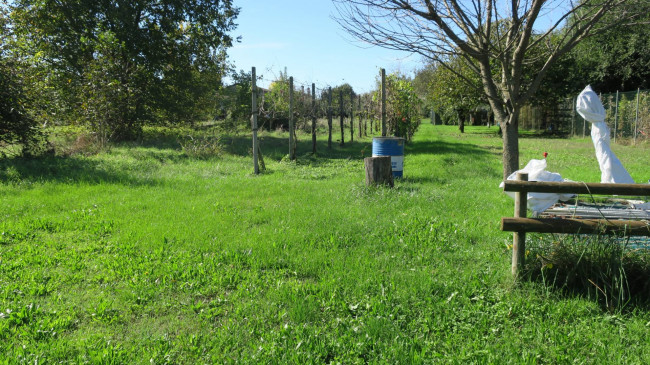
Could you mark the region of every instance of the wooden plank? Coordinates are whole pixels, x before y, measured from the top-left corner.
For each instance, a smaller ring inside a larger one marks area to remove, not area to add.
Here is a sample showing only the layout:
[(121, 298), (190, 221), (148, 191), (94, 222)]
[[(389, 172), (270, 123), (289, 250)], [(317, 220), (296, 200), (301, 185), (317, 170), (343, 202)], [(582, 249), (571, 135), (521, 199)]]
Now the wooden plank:
[(650, 184), (624, 184), (602, 183), (559, 182), (522, 181), (512, 180), (508, 180), (504, 182), (504, 191), (510, 191), (515, 192), (520, 191), (534, 192), (557, 193), (591, 194), (600, 195), (615, 195), (638, 196), (650, 196)]
[(501, 223), (501, 231), (519, 232), (523, 231), (528, 232), (548, 233), (583, 234), (624, 234), (630, 236), (650, 236), (650, 221), (613, 220), (603, 219), (582, 219), (560, 218), (517, 218), (503, 217)]

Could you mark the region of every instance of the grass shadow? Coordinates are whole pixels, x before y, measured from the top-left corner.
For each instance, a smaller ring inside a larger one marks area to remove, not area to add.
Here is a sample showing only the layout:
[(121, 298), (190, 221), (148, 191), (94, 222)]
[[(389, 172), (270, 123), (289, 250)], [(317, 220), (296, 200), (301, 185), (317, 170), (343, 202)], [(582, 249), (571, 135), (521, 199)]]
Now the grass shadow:
[(487, 150), (474, 144), (438, 141), (413, 141), (405, 145), (405, 153), (409, 155), (430, 154), (440, 155), (443, 154), (449, 154), (469, 156), (476, 157), (480, 157), (484, 155), (491, 154)]
[[(345, 142), (343, 146), (336, 140), (332, 140), (332, 147), (328, 149), (327, 141), (317, 140), (316, 149), (316, 157), (330, 159), (346, 159), (361, 160), (366, 157), (370, 157), (372, 153), (372, 142), (368, 140)], [(289, 154), (289, 142), (288, 137), (280, 137), (272, 135), (261, 135), (259, 139), (261, 151), (265, 159), (279, 161)], [(252, 148), (252, 139), (248, 136), (231, 136), (224, 139), (224, 145), (226, 152), (238, 156), (250, 156)], [(296, 144), (296, 156), (312, 155), (313, 147), (311, 139), (303, 138), (299, 138)]]
[(123, 171), (117, 166), (108, 166), (100, 161), (77, 157), (55, 157), (49, 156), (38, 158), (13, 158), (0, 160), (0, 181), (7, 183), (17, 183), (15, 184), (42, 182), (77, 183), (99, 184), (104, 183), (113, 183), (127, 185), (155, 185), (154, 181), (135, 177), (127, 171)]

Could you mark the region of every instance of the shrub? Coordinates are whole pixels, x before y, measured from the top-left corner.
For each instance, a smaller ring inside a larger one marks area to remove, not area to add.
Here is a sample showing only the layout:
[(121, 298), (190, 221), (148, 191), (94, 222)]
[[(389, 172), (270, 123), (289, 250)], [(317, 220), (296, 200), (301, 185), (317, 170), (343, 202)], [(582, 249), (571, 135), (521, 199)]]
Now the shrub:
[(26, 103), (26, 98), (23, 91), (23, 87), (17, 74), (16, 69), (11, 61), (2, 60), (0, 63), (0, 155), (6, 155), (10, 148), (19, 145), (23, 155), (28, 156), (38, 155), (43, 152), (45, 137), (44, 133), (38, 126), (36, 122), (26, 110), (24, 106)]

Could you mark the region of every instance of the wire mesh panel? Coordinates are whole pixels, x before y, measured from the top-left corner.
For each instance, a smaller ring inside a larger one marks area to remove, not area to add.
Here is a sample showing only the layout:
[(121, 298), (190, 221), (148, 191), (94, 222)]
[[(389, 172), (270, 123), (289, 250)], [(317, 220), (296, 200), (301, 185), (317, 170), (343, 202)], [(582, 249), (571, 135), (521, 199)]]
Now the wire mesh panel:
[[(599, 95), (606, 111), (606, 122), (610, 129), (612, 140), (618, 143), (638, 143), (647, 141), (650, 137), (650, 89), (633, 91), (604, 94)], [(575, 97), (563, 99), (554, 106), (526, 106), (522, 109), (520, 119), (520, 128), (524, 130), (533, 130), (546, 133), (580, 137), (590, 135), (590, 124), (575, 112)]]

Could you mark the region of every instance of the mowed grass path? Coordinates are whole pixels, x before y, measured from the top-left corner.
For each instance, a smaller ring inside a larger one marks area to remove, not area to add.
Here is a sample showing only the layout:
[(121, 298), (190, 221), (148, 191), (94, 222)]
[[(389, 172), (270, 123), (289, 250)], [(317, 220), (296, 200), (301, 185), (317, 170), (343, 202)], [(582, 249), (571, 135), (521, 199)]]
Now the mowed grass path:
[[(173, 139), (121, 146), (97, 156), (0, 161), (0, 363), (304, 363), (639, 363), (650, 363), (650, 313), (636, 306), (615, 314), (603, 310), (595, 301), (530, 283), (514, 286), (509, 273), (511, 235), (499, 231), (499, 217), (512, 214), (513, 202), (499, 190), (501, 141), (493, 128), (471, 127), (461, 136), (454, 127), (424, 125), (406, 150), (405, 177), (393, 189), (364, 187), (363, 157), (371, 154), (370, 137), (327, 151), (325, 140), (319, 139), (319, 156), (311, 157), (309, 135), (300, 135), (298, 163), (283, 162), (287, 140), (276, 134), (263, 134), (262, 141), (268, 172), (253, 177), (247, 138), (240, 136), (226, 142), (227, 152), (215, 159), (197, 160), (186, 157)], [(549, 169), (574, 180), (597, 182), (600, 175), (590, 139), (541, 139), (521, 138), (522, 164), (549, 151)], [(613, 146), (637, 182), (648, 180), (648, 146)]]

